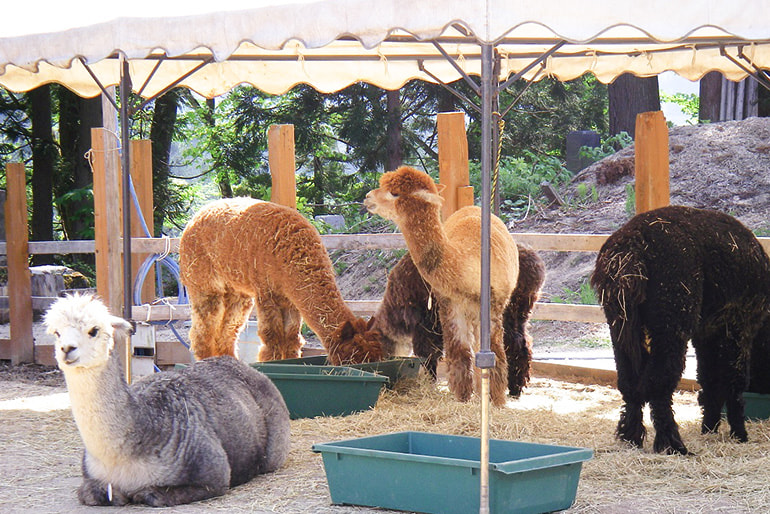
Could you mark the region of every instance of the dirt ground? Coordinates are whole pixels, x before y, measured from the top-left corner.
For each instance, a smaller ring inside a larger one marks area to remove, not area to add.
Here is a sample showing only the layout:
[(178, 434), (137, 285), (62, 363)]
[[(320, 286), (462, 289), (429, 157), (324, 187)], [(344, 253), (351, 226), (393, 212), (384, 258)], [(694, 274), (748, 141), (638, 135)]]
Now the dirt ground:
[[(492, 412), (492, 438), (592, 448), (595, 457), (583, 466), (577, 498), (569, 513), (770, 513), (770, 422), (749, 422), (749, 444), (732, 443), (723, 428), (719, 435), (701, 436), (696, 394), (683, 392), (675, 395), (674, 404), (685, 442), (696, 455), (685, 457), (652, 454), (649, 440), (644, 451), (627, 448), (613, 439), (621, 401), (615, 388), (535, 377), (520, 399)], [(292, 452), (283, 470), (257, 478), (217, 499), (163, 510), (167, 512), (346, 513), (382, 511), (359, 507), (332, 506), (320, 456), (310, 451), (312, 444), (403, 430), (414, 430), (478, 436), (479, 430), (479, 403), (459, 404), (450, 397), (444, 384), (435, 385), (423, 380), (383, 394), (373, 410), (347, 417), (292, 421)], [(68, 397), (61, 373), (53, 367), (0, 365), (0, 512), (18, 513), (96, 512), (77, 504), (75, 491), (80, 481), (81, 441), (69, 409)], [(761, 236), (770, 233), (770, 119), (752, 119), (697, 127), (676, 127), (670, 133), (672, 203), (720, 209), (736, 216)], [(522, 232), (556, 232), (611, 233), (629, 217), (625, 208), (626, 185), (632, 182), (633, 156), (631, 148), (582, 171), (563, 193), (568, 206), (537, 209), (512, 224), (512, 230)], [(532, 325), (536, 355), (566, 348), (576, 351), (610, 347), (604, 325), (536, 321)], [(566, 291), (577, 291), (592, 269), (594, 256), (543, 252), (548, 272), (543, 299), (562, 297)], [(353, 257), (364, 264), (363, 269), (347, 266), (357, 277), (341, 278), (346, 299), (380, 298), (386, 274), (370, 260)], [(114, 509), (110, 512), (145, 512), (150, 508), (135, 506)], [(596, 199), (589, 192), (596, 187)]]

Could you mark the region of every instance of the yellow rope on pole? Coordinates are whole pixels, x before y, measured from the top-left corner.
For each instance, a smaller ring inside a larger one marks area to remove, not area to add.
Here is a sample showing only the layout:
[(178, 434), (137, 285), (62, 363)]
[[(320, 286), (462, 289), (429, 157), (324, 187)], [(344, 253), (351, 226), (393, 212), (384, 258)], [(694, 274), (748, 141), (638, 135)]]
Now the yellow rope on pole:
[(498, 144), (496, 157), (492, 175), (491, 194), (490, 200), (491, 204), (490, 207), (494, 212), (495, 203), (495, 199), (497, 192), (497, 187), (499, 175), (499, 168), (502, 150), (502, 136), (505, 126), (505, 122), (502, 116), (499, 112), (493, 112), (492, 114), (498, 118)]

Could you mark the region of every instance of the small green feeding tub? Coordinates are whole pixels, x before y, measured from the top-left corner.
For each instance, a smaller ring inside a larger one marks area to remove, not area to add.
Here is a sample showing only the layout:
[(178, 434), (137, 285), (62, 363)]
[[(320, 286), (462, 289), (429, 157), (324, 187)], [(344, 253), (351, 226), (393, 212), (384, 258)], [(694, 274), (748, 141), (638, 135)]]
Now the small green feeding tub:
[[(357, 505), (436, 514), (463, 514), (480, 511), (480, 438), (415, 432), (400, 432), (384, 435), (313, 445), (313, 451), (322, 454), (328, 484), (333, 504)], [(542, 513), (568, 509), (575, 500), (582, 463), (592, 458), (593, 453), (590, 449), (499, 440), (492, 439), (490, 445), (489, 502), (491, 513)]]
[[(389, 380), (387, 387), (392, 388), (397, 381), (403, 378), (412, 378), (417, 377), (422, 360), (418, 357), (400, 357), (380, 361), (358, 364), (348, 364), (347, 367), (358, 369), (368, 372), (386, 376)], [(318, 355), (299, 358), (270, 361), (265, 363), (276, 364), (298, 364), (316, 366), (326, 366), (330, 365), (326, 355)]]
[(382, 388), (388, 381), (387, 377), (350, 367), (334, 366), (312, 366), (297, 364), (266, 363), (251, 363), (252, 367), (269, 377), (282, 394), (292, 419), (326, 416), (342, 416), (370, 409), (375, 405)]
[(745, 402), (744, 417), (751, 420), (764, 420), (770, 418), (770, 394), (764, 394), (749, 392), (744, 392), (743, 397)]

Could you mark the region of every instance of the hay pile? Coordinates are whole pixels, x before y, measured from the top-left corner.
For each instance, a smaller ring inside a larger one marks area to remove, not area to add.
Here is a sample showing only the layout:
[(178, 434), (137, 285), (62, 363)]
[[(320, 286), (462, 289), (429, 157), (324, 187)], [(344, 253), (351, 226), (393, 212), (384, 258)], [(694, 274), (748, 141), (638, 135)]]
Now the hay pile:
[[(595, 457), (584, 464), (575, 505), (568, 513), (607, 513), (770, 512), (770, 494), (766, 491), (770, 478), (770, 422), (748, 422), (749, 444), (732, 443), (724, 426), (719, 435), (700, 435), (700, 414), (694, 392), (675, 393), (674, 400), (676, 415), (685, 441), (696, 456), (687, 457), (652, 454), (649, 440), (644, 451), (634, 450), (616, 441), (613, 434), (621, 403), (619, 393), (611, 387), (576, 384), (535, 377), (519, 400), (510, 400), (505, 408), (492, 410), (491, 437), (538, 443), (587, 447), (594, 449)], [(456, 403), (444, 386), (438, 388), (422, 378), (397, 384), (396, 390), (383, 392), (374, 410), (346, 417), (292, 420), (292, 450), (285, 467), (275, 474), (262, 476), (229, 492), (226, 496), (195, 504), (163, 510), (175, 513), (220, 512), (294, 513), (347, 513), (378, 512), (372, 508), (331, 506), (321, 456), (310, 452), (311, 444), (406, 430), (479, 436), (479, 402)], [(22, 410), (0, 410), (0, 478), (6, 487), (0, 488), (0, 502), (3, 512), (93, 512), (77, 504), (74, 491), (80, 481), (80, 440), (68, 409), (45, 412)], [(158, 512), (149, 508), (131, 507), (130, 512)]]

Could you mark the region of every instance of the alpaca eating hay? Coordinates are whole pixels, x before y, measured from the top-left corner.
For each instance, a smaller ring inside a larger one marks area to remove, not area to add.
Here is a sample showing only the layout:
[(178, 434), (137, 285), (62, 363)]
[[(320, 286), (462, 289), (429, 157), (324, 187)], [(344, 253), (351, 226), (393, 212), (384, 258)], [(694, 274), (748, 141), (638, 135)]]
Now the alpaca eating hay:
[[(442, 331), (437, 309), (433, 307), (429, 286), (420, 275), (408, 252), (389, 273), (384, 297), (374, 317), (373, 327), (381, 332), (383, 353), (385, 357), (396, 355), (407, 355), (411, 352), (423, 359), (423, 364), (435, 381), (437, 364), (443, 353)], [(504, 331), (503, 341), (508, 361), (508, 394), (517, 398), (529, 381), (531, 361), (531, 338), (528, 332), (528, 321), (545, 278), (545, 267), (542, 260), (535, 251), (524, 245), (517, 244), (519, 256), (519, 274), (517, 284), (503, 315)]]
[(302, 319), (318, 335), (334, 365), (381, 360), (379, 333), (371, 330), (367, 322), (355, 316), (346, 305), (336, 284), (332, 264), (316, 229), (296, 210), (273, 203), (244, 198), (216, 200), (201, 209), (188, 224), (181, 237), (180, 250), (181, 278), (188, 291), (192, 312), (191, 347), (198, 360), (213, 355), (234, 355), (237, 337), (256, 301), (259, 334), (262, 344), (259, 356), (261, 361), (299, 357), (301, 346), (300, 331)]
[(746, 387), (750, 357), (761, 358), (767, 363), (767, 356), (750, 355), (752, 344), (767, 315), (770, 298), (770, 262), (755, 236), (736, 219), (722, 213), (679, 206), (670, 206), (637, 215), (612, 235), (601, 248), (591, 282), (599, 295), (609, 325), (615, 356), (619, 388), (625, 404), (616, 431), (620, 438), (641, 448), (645, 434), (642, 417), (642, 406), (649, 402), (655, 431), (654, 451), (687, 454), (672, 412), (672, 395), (683, 372), (688, 339), (692, 340), (697, 360), (697, 377), (702, 389), (699, 398), (703, 411), (702, 432), (716, 431), (720, 422), (722, 406), (726, 404), (731, 435), (739, 441), (747, 441), (742, 394)]
[[(369, 211), (395, 222), (403, 234), (415, 265), (432, 290), (436, 294), (443, 333), (449, 387), (458, 400), (468, 401), (473, 391), (474, 373), (473, 352), (479, 349), (480, 308), (481, 240), (480, 234), (481, 212), (478, 207), (466, 207), (457, 211), (442, 224), (440, 220), (440, 209), (442, 202), (435, 183), (427, 174), (409, 167), (402, 167), (397, 170), (383, 174), (380, 180), (380, 188), (370, 191), (366, 196), (365, 205)], [(517, 281), (518, 271), (518, 255), (516, 246), (503, 222), (493, 215), (491, 226), (491, 269), (490, 346), (495, 355), (495, 367), (491, 370), (490, 391), (493, 404), (504, 405), (507, 374), (507, 361), (503, 343), (503, 312)]]
[(88, 505), (122, 505), (130, 503), (144, 503), (154, 506), (169, 506), (196, 501), (224, 494), (229, 487), (245, 483), (258, 474), (275, 471), (283, 464), (288, 454), (290, 431), (288, 410), (279, 391), (267, 377), (229, 356), (207, 359), (183, 370), (157, 373), (144, 378), (129, 386), (124, 381), (116, 339), (125, 340), (132, 327), (127, 321), (110, 315), (103, 303), (90, 296), (75, 295), (57, 300), (45, 315), (46, 330), (56, 336), (55, 355), (66, 380), (74, 417), (85, 446), (82, 484), (78, 490), (79, 501)]

